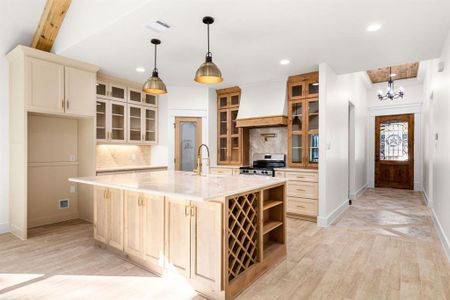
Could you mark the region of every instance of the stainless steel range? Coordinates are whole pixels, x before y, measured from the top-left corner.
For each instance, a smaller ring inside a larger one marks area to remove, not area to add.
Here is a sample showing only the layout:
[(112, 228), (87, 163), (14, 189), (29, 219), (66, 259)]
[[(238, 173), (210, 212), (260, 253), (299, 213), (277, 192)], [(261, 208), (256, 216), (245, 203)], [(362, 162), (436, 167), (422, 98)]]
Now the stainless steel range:
[(274, 176), (275, 174), (274, 168), (280, 168), (285, 167), (286, 163), (285, 162), (285, 154), (276, 153), (278, 154), (255, 154), (253, 157), (253, 167), (240, 167), (240, 174), (251, 175)]

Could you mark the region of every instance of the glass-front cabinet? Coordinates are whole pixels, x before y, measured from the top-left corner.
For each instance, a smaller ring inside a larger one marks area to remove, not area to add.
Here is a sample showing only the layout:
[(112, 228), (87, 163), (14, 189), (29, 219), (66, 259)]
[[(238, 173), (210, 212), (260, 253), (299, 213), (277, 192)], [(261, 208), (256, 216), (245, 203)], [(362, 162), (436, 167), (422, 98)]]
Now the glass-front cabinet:
[(137, 105), (141, 104), (143, 105), (156, 107), (157, 105), (157, 97), (154, 95), (148, 94), (138, 89), (129, 88), (128, 91), (128, 97), (129, 103), (137, 104)]
[(97, 120), (96, 129), (97, 141), (105, 143), (109, 142), (116, 143), (122, 143), (126, 142), (126, 135), (125, 137), (127, 120), (126, 117), (126, 104), (120, 102), (106, 101), (98, 98), (97, 103)]
[(157, 113), (155, 109), (139, 106), (133, 105), (129, 105), (129, 113), (128, 111), (129, 123), (128, 138), (129, 142), (133, 143), (144, 144), (153, 144), (157, 142)]
[(97, 98), (110, 99), (110, 100), (123, 101), (123, 102), (127, 101), (127, 89), (125, 85), (115, 83), (111, 83), (106, 81), (98, 80), (96, 86), (96, 90)]
[(309, 74), (293, 76), (288, 79), (288, 94), (289, 98), (288, 113), (288, 130), (289, 134), (288, 145), (288, 166), (292, 167), (317, 168), (319, 160), (319, 100), (318, 96), (319, 90), (318, 77), (318, 73), (309, 73)]
[(240, 87), (234, 87), (225, 89), (217, 90), (218, 122), (218, 139), (218, 165), (244, 165), (248, 164), (248, 129), (238, 128), (237, 125), (237, 118), (239, 109), (240, 97)]

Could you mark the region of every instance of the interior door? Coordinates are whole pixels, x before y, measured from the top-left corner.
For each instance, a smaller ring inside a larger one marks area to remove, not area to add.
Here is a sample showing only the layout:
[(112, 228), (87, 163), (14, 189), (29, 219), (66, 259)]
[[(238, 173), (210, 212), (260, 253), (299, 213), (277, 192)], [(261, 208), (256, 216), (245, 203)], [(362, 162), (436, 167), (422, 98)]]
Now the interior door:
[(375, 124), (375, 187), (385, 187), (405, 189), (414, 189), (414, 114), (406, 114), (404, 115), (376, 116)]
[(176, 128), (175, 137), (175, 160), (176, 170), (191, 171), (196, 168), (196, 164), (197, 150), (201, 143), (201, 134), (202, 130), (201, 126), (201, 118), (195, 118), (175, 117), (175, 130)]

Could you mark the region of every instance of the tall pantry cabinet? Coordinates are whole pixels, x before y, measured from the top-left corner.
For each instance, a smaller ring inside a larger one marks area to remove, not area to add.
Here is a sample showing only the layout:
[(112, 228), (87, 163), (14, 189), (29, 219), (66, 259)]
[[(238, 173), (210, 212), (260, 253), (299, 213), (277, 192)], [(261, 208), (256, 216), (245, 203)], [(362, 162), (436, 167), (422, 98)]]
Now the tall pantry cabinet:
[(10, 192), (9, 196), (10, 206), (10, 231), (21, 239), (27, 239), (27, 228), (80, 217), (86, 219), (92, 219), (91, 205), (93, 192), (92, 188), (72, 185), (68, 183), (67, 178), (77, 176), (95, 176), (95, 125), (96, 107), (95, 94), (96, 74), (99, 68), (93, 65), (23, 46), (18, 46), (7, 55), (9, 66), (10, 114)]

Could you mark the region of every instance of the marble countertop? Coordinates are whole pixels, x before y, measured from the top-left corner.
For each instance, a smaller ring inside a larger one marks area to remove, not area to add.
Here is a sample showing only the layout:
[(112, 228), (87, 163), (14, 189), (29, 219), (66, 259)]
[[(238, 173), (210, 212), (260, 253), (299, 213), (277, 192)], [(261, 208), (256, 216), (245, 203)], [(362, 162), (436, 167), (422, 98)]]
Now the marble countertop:
[(278, 171), (295, 172), (304, 172), (317, 173), (318, 171), (317, 169), (313, 169), (299, 168), (293, 168), (286, 167), (282, 168), (276, 168), (273, 170)]
[(231, 169), (239, 169), (240, 167), (244, 167), (242, 166), (232, 166), (226, 165), (222, 166), (220, 165), (216, 165), (214, 166), (209, 166), (212, 168), (223, 168), (228, 169), (226, 168)]
[(110, 167), (98, 168), (97, 167), (96, 172), (107, 172), (122, 171), (135, 170), (154, 169), (161, 169), (166, 168), (167, 170), (167, 166), (163, 166), (147, 165), (140, 165), (136, 166), (120, 166)]
[(266, 176), (232, 176), (210, 175), (197, 176), (191, 172), (175, 171), (160, 171), (158, 172), (153, 172), (122, 174), (105, 175), (93, 177), (69, 178), (69, 181), (79, 183), (133, 191), (174, 197), (197, 201), (207, 201), (221, 199), (227, 196), (259, 189), (286, 182), (286, 179)]

